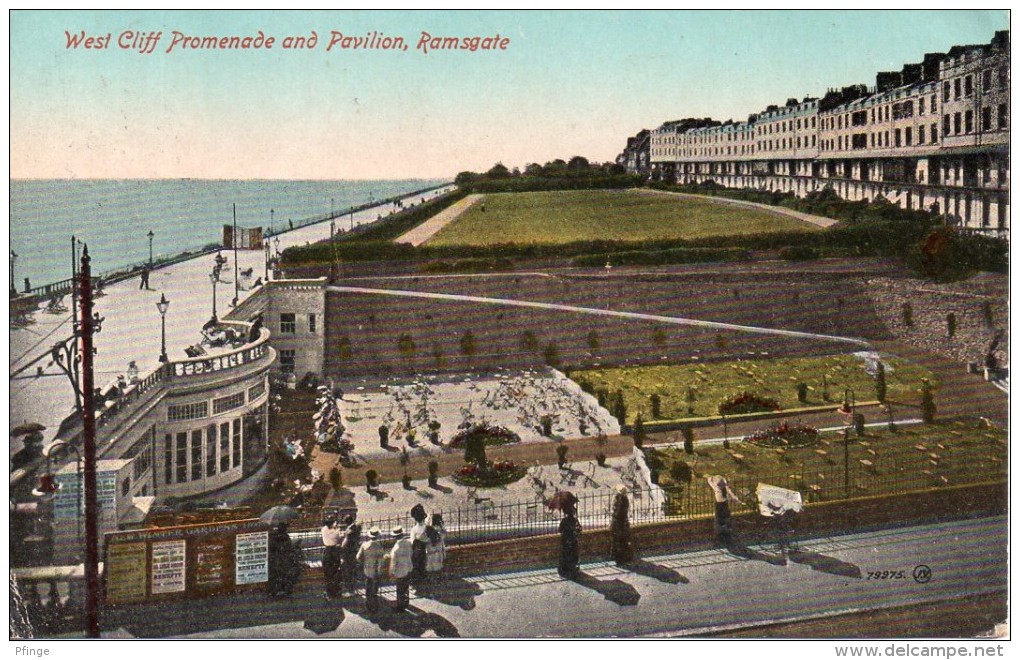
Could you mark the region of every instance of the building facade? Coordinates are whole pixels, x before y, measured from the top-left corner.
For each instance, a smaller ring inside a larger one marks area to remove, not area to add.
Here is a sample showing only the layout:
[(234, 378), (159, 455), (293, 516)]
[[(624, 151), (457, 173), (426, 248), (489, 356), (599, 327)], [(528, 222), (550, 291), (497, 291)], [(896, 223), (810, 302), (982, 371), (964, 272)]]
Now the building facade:
[(847, 200), (872, 200), (880, 196), (904, 208), (936, 211), (961, 229), (1009, 237), (1009, 33), (1000, 31), (987, 45), (956, 46), (946, 54), (927, 54), (921, 63), (905, 65), (901, 71), (878, 73), (874, 87), (859, 85), (830, 91), (822, 98), (789, 99), (783, 106), (771, 106), (742, 122), (689, 119), (666, 122), (650, 132), (649, 150), (653, 177), (682, 184), (711, 181), (727, 187), (761, 189), (805, 195), (828, 187)]

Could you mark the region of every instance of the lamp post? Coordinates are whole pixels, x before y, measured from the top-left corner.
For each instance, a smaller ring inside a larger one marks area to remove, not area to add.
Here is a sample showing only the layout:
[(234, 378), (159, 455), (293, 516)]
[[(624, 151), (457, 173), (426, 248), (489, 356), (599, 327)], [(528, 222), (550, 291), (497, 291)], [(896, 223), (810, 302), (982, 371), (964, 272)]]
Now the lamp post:
[(211, 323), (215, 324), (218, 323), (217, 313), (216, 292), (216, 287), (218, 279), (218, 272), (213, 271), (209, 276), (212, 286), (212, 290), (213, 294), (212, 299), (212, 314)]
[(165, 298), (165, 294), (161, 294), (161, 298), (156, 304), (158, 310), (161, 316), (161, 353), (159, 359), (161, 363), (168, 363), (168, 358), (166, 350), (165, 327), (165, 318), (170, 302)]
[(280, 254), (280, 243), (279, 236), (275, 236), (274, 239), (275, 254), (277, 259), (279, 258)]
[(78, 484), (76, 491), (77, 504), (76, 509), (77, 537), (80, 547), (82, 536), (81, 524), (82, 500), (82, 455), (74, 445), (63, 440), (55, 440), (42, 449), (42, 453), (46, 460), (46, 471), (40, 478), (38, 487), (32, 490), (32, 494), (38, 497), (51, 497), (61, 488), (55, 481), (51, 468), (52, 453), (57, 449), (69, 448), (74, 452), (76, 459), (76, 473)]
[(12, 249), (10, 252), (10, 292), (11, 296), (17, 296), (17, 292), (15, 284), (15, 263), (18, 256)]
[(154, 232), (150, 230), (147, 235), (149, 243), (149, 253), (148, 266), (151, 271), (153, 262), (153, 244)]
[(265, 281), (268, 282), (269, 280), (269, 240), (270, 239), (266, 238), (263, 243), (264, 250), (265, 266)]
[(848, 500), (850, 496), (849, 460), (850, 430), (854, 420), (855, 410), (855, 391), (851, 388), (847, 387), (844, 391), (844, 400), (839, 412), (847, 416), (847, 424), (843, 430), (844, 436), (843, 440), (844, 454), (844, 488), (845, 496)]

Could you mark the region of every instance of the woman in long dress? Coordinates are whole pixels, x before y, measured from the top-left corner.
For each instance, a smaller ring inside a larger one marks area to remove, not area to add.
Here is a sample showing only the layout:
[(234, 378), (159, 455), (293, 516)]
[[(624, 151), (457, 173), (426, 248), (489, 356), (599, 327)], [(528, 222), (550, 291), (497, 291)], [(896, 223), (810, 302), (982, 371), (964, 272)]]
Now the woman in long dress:
[(627, 490), (625, 486), (619, 485), (613, 501), (611, 519), (611, 555), (617, 565), (623, 565), (633, 560), (633, 553), (629, 520), (629, 500), (627, 496)]

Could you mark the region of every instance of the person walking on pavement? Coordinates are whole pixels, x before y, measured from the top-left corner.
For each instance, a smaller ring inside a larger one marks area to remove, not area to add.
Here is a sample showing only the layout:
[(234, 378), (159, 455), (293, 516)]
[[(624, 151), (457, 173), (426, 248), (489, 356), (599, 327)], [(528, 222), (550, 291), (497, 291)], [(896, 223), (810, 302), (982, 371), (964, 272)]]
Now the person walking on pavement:
[(379, 580), (383, 577), (385, 552), (381, 539), (381, 532), (378, 527), (373, 527), (368, 532), (369, 540), (361, 544), (356, 555), (356, 560), (362, 563), (362, 569), (366, 582), (366, 605), (369, 612), (374, 613), (378, 608), (378, 590)]
[(330, 516), (325, 519), (321, 532), (323, 547), (322, 566), (326, 598), (331, 599), (336, 598), (341, 595), (340, 581), (341, 559), (341, 548), (342, 536), (341, 531), (337, 526), (335, 517)]
[(410, 515), (415, 522), (410, 532), (410, 539), (412, 543), (412, 582), (415, 588), (416, 592), (422, 589), (426, 578), (426, 562), (427, 548), (429, 540), (426, 531), (427, 514), (423, 506), (419, 502), (410, 511)]
[(426, 570), (427, 576), (426, 583), (430, 586), (435, 586), (439, 581), (446, 556), (445, 531), (441, 514), (433, 513), (426, 528), (426, 534), (428, 538), (428, 544), (426, 550)]
[(353, 515), (347, 515), (343, 521), (346, 527), (341, 544), (342, 570), (342, 592), (348, 593), (352, 596), (356, 594), (356, 580), (357, 554), (361, 544), (361, 534), (362, 528), (360, 524), (356, 523)]
[(560, 558), (558, 572), (561, 576), (572, 579), (577, 577), (580, 571), (579, 564), (579, 545), (582, 528), (576, 516), (576, 500), (570, 498), (563, 506), (564, 516), (559, 526), (560, 540)]
[(399, 526), (392, 528), (391, 535), (397, 541), (386, 556), (389, 563), (390, 575), (395, 579), (397, 596), (394, 612), (404, 612), (409, 604), (409, 593), (412, 568), (412, 544), (410, 539), (405, 536), (403, 528)]
[(144, 266), (141, 272), (139, 289), (150, 290), (149, 282), (150, 270), (148, 266)]
[(731, 501), (739, 504), (743, 504), (731, 490), (725, 477), (717, 474), (706, 478), (713, 490), (715, 502), (715, 512), (714, 523), (717, 542), (725, 546), (730, 546), (733, 542), (731, 522), (731, 514), (729, 506)]
[(627, 488), (621, 484), (616, 487), (617, 493), (613, 500), (611, 516), (611, 556), (617, 565), (623, 565), (633, 560), (633, 551), (631, 543), (631, 534), (629, 522), (629, 500), (627, 496)]

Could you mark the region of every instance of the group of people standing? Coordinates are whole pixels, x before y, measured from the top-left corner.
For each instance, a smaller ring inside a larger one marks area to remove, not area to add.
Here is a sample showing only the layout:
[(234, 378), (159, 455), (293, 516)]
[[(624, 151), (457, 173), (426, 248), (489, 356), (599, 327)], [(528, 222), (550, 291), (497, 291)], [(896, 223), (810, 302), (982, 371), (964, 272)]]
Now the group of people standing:
[(387, 539), (378, 527), (372, 527), (367, 534), (367, 540), (362, 541), (362, 527), (348, 514), (338, 526), (336, 519), (327, 519), (322, 528), (324, 551), (322, 562), (327, 599), (357, 594), (357, 573), (359, 566), (365, 581), (365, 592), (367, 607), (370, 612), (378, 611), (379, 604), (378, 590), (380, 583), (388, 577), (394, 581), (397, 593), (395, 611), (405, 611), (409, 604), (411, 586), (419, 596), (437, 583), (446, 557), (445, 532), (441, 514), (436, 513), (428, 516), (420, 504), (411, 509), (411, 516), (416, 523), (407, 534), (402, 526), (393, 527)]

